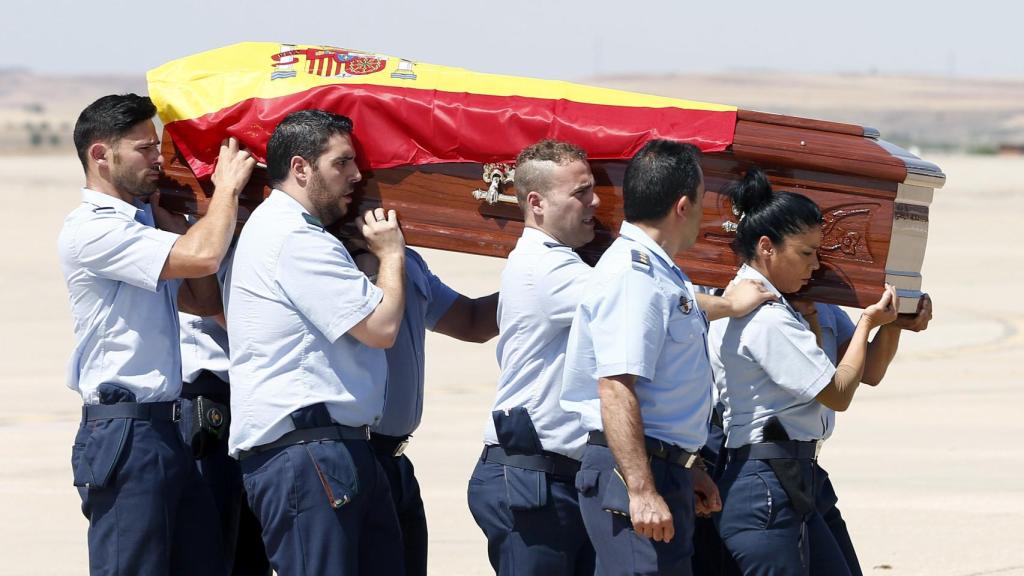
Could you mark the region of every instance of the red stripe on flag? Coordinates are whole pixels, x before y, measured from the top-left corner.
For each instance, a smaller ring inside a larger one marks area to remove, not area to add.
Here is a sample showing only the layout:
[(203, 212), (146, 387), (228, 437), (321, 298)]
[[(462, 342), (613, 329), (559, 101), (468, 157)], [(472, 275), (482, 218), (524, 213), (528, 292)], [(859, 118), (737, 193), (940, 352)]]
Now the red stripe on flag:
[(496, 96), (370, 85), (329, 85), (274, 99), (250, 99), (198, 118), (173, 122), (166, 127), (197, 177), (210, 175), (223, 138), (233, 135), (259, 159), (266, 158), (266, 144), (274, 128), (289, 112), (316, 107), (350, 117), (354, 123), (359, 166), (364, 169), (451, 162), (504, 162), (513, 160), (521, 149), (546, 137), (568, 141), (583, 147), (593, 159), (630, 159), (649, 139), (664, 138), (690, 142), (706, 152), (722, 151), (732, 144), (737, 112), (615, 106), (516, 96)]

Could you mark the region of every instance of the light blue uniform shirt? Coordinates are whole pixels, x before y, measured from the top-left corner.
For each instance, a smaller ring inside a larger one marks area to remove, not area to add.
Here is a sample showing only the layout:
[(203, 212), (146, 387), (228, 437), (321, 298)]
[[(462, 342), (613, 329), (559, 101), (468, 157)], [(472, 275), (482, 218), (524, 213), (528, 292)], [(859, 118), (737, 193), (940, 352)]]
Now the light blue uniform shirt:
[(588, 430), (603, 430), (597, 386), (598, 378), (627, 374), (636, 376), (635, 392), (639, 402), (645, 435), (695, 452), (705, 443), (711, 407), (712, 379), (707, 347), (706, 317), (697, 305), (693, 285), (668, 255), (642, 229), (623, 221), (619, 237), (607, 250), (597, 265), (576, 314), (568, 344), (561, 403), (566, 410), (580, 414), (583, 427)]
[(295, 199), (276, 189), (250, 216), (239, 238), (227, 283), (227, 322), (230, 345), (231, 421), (229, 448), (230, 454), (274, 441), (294, 428), (288, 415), (299, 408), (323, 402), (336, 423), (351, 426), (372, 425), (378, 423), (384, 403), (387, 367), (384, 351), (365, 346), (347, 332), (374, 311), (384, 294), (358, 269), (342, 243), (326, 231)]
[(177, 398), (181, 388), (181, 373), (178, 337), (179, 330), (176, 299), (180, 281), (162, 281), (159, 277), (178, 235), (154, 228), (152, 212), (148, 204), (139, 208), (109, 195), (83, 188), (82, 204), (68, 215), (58, 239), (59, 257), (69, 292), (76, 344), (67, 368), (67, 386), (81, 394), (85, 405), (99, 402), (98, 387), (105, 382), (130, 390), (139, 402), (169, 401)]
[(179, 313), (181, 354), (182, 358), (182, 377), (184, 382), (193, 382), (203, 370), (208, 370), (227, 383), (229, 376), (228, 338), (226, 330), (211, 317), (201, 317), (185, 313)]
[(805, 441), (823, 439), (830, 433), (833, 419), (830, 410), (816, 400), (817, 394), (830, 383), (835, 371), (834, 364), (818, 345), (815, 336), (803, 319), (764, 276), (745, 264), (736, 275), (736, 279), (760, 280), (766, 288), (779, 297), (779, 301), (766, 303), (742, 318), (725, 318), (711, 323), (710, 335), (711, 355), (719, 396), (724, 407), (723, 419), (728, 448), (735, 448), (763, 440), (762, 430), (769, 418), (776, 417), (791, 439)]
[[(559, 404), (559, 391), (566, 352), (566, 344), (575, 309), (584, 293), (587, 279), (593, 270), (572, 250), (540, 230), (526, 227), (511, 254), (502, 275), (498, 307), (499, 340), (496, 346), (500, 373), (493, 411), (525, 406), (533, 422), (544, 450), (580, 459), (586, 442), (586, 431), (581, 428), (577, 415), (565, 412)], [(483, 440), (489, 445), (499, 445), (492, 416), (488, 414)]]
[[(183, 382), (193, 383), (203, 370), (208, 370), (225, 382), (229, 381), (228, 332), (212, 317), (200, 317), (180, 311), (179, 316)], [(233, 245), (217, 274), (218, 281), (223, 285), (230, 266), (233, 249)]]
[(374, 428), (374, 432), (390, 436), (404, 436), (410, 434), (418, 427), (422, 416), (424, 389), (424, 352), (425, 330), (432, 330), (437, 322), (448, 310), (459, 295), (432, 273), (420, 255), (411, 249), (407, 249), (405, 264), (405, 307), (400, 329), (394, 345), (386, 351), (388, 371), (388, 385), (382, 419)]

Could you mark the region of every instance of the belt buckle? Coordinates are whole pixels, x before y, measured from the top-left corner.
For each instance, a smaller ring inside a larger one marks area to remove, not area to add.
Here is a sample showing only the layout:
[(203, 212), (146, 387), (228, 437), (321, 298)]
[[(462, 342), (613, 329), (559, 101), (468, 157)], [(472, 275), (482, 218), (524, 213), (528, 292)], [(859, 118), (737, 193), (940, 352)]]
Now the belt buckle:
[(824, 443), (824, 439), (819, 439), (815, 441), (815, 446), (813, 460), (817, 461), (821, 450)]
[(404, 453), (410, 443), (410, 439), (406, 438), (399, 443), (396, 447), (393, 452), (392, 457), (397, 458), (401, 457)]

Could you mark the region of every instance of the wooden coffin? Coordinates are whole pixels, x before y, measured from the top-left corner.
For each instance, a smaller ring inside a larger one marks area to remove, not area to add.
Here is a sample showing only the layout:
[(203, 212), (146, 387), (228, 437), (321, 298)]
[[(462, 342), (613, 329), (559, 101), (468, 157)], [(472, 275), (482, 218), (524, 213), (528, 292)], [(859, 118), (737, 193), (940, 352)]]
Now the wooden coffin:
[[(734, 141), (725, 151), (705, 154), (702, 162), (707, 188), (701, 232), (696, 246), (675, 259), (697, 284), (722, 287), (732, 278), (739, 264), (730, 247), (736, 218), (725, 192), (752, 165), (765, 169), (775, 189), (804, 193), (820, 205), (825, 218), (820, 256), (822, 265), (803, 292), (812, 299), (863, 308), (877, 300), (885, 282), (895, 285), (900, 296), (899, 312), (914, 313), (922, 290), (921, 270), (926, 246), (930, 205), (934, 189), (942, 187), (945, 177), (938, 167), (880, 139), (877, 131), (859, 126), (740, 110), (737, 114)], [(524, 224), (514, 197), (514, 181), (506, 182), (500, 167), (470, 163), (445, 163), (364, 171), (361, 187), (350, 216), (379, 205), (397, 210), (408, 245), (505, 258), (513, 248)], [(615, 237), (622, 219), (621, 190), (625, 161), (591, 161), (601, 202), (595, 240), (579, 251), (586, 260), (594, 262)], [(208, 180), (198, 180), (165, 134), (164, 145), (166, 175), (161, 184), (162, 204), (180, 212), (203, 215), (213, 188)], [(264, 171), (259, 168), (241, 197), (240, 224), (269, 192)]]

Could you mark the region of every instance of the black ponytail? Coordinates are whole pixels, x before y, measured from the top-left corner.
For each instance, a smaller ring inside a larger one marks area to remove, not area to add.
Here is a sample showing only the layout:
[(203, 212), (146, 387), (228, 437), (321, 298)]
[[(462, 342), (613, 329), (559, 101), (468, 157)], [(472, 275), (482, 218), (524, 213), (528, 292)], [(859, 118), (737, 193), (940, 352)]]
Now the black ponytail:
[(730, 192), (734, 209), (741, 217), (738, 224), (735, 238), (732, 244), (733, 250), (746, 262), (753, 260), (756, 254), (757, 244), (761, 236), (767, 236), (775, 246), (781, 245), (787, 236), (802, 233), (815, 226), (821, 225), (823, 221), (819, 208), (812, 200), (800, 194), (787, 192), (774, 192), (764, 172), (756, 167), (748, 170), (742, 181), (735, 185)]

